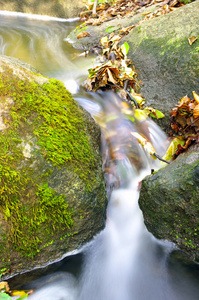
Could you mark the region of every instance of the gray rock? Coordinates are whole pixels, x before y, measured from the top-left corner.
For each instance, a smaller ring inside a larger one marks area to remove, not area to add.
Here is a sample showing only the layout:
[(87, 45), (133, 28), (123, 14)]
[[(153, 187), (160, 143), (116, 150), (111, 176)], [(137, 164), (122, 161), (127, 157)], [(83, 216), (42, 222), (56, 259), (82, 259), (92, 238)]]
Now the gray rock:
[(74, 47), (80, 50), (87, 50), (96, 46), (100, 43), (100, 39), (105, 36), (109, 36), (109, 35), (106, 31), (107, 27), (114, 26), (120, 28), (114, 32), (116, 34), (120, 32), (118, 31), (122, 28), (128, 27), (134, 25), (138, 24), (137, 23), (145, 18), (145, 15), (143, 15), (143, 12), (153, 12), (157, 9), (157, 5), (153, 5), (148, 7), (144, 7), (137, 12), (135, 14), (133, 17), (126, 17), (118, 19), (117, 18), (109, 21), (107, 21), (98, 26), (85, 26), (85, 31), (89, 32), (91, 36), (78, 39), (77, 40), (77, 36), (79, 32), (80, 32), (78, 28), (77, 28), (71, 32), (67, 38), (67, 39), (73, 46)]
[(1, 88), (0, 103), (0, 182), (1, 186), (0, 203), (0, 269), (5, 267), (11, 270), (12, 274), (38, 266), (43, 265), (60, 258), (67, 252), (76, 249), (91, 238), (104, 227), (104, 215), (107, 199), (101, 163), (101, 157), (99, 148), (100, 142), (100, 130), (90, 115), (81, 108), (77, 104), (61, 82), (57, 80), (48, 78), (29, 70), (29, 66), (22, 64), (17, 60), (3, 56), (0, 60), (0, 84)]
[[(146, 105), (151, 106), (163, 112), (166, 117), (157, 121), (164, 131), (168, 131), (171, 110), (183, 96), (187, 95), (193, 99), (192, 90), (199, 94), (199, 39), (190, 46), (187, 38), (194, 36), (199, 37), (199, 21), (198, 17), (199, 5), (199, 0), (198, 0), (176, 9), (168, 14), (148, 20), (137, 26), (126, 36), (121, 41), (121, 43), (127, 42), (130, 47), (128, 56), (132, 61), (138, 74), (138, 78), (142, 81), (140, 88), (140, 92), (146, 100)], [(90, 26), (86, 29), (92, 36), (77, 40), (77, 30), (71, 33), (68, 38), (77, 49), (87, 49), (99, 43), (101, 37), (107, 35), (105, 30), (109, 26), (117, 26), (126, 27), (137, 24), (141, 20), (145, 18), (144, 12), (150, 11), (153, 12), (160, 6), (154, 5), (143, 9), (134, 16), (121, 19), (116, 19), (106, 22), (99, 26)]]
[(192, 260), (199, 261), (199, 146), (195, 145), (188, 151), (180, 156), (169, 165), (150, 176), (146, 177), (143, 181), (140, 194), (139, 203), (140, 207), (143, 212), (145, 223), (149, 231), (153, 233), (155, 237), (162, 239), (166, 239), (175, 243), (188, 254)]
[(199, 0), (179, 8), (170, 13), (148, 21), (135, 28), (123, 41), (127, 41), (130, 47), (129, 56), (131, 58), (136, 69), (139, 70), (138, 74), (143, 84), (141, 87), (141, 92), (147, 101), (147, 105), (158, 109), (164, 113), (166, 117), (162, 119), (158, 122), (165, 131), (168, 130), (170, 111), (178, 102), (183, 96), (188, 95), (193, 100), (192, 91), (199, 92), (199, 40), (189, 46), (188, 38), (194, 36), (198, 37), (199, 33), (199, 21), (198, 17), (199, 5)]

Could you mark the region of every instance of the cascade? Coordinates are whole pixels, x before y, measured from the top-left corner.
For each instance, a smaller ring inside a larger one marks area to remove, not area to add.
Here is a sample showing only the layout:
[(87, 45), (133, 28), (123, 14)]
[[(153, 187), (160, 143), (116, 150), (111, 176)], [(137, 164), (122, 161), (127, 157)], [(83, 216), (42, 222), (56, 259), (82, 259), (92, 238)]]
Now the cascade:
[(58, 20), (35, 20), (22, 16), (1, 14), (0, 39), (0, 54), (7, 55), (20, 58), (33, 66), (47, 76), (61, 79), (66, 85), (74, 93), (74, 97), (84, 108), (88, 110), (101, 126), (103, 139), (103, 164), (107, 185), (107, 192), (110, 197), (107, 212), (106, 225), (103, 231), (94, 237), (92, 241), (81, 250), (84, 255), (83, 267), (81, 273), (77, 278), (63, 271), (57, 272), (39, 280), (31, 285), (36, 289), (34, 294), (28, 298), (32, 300), (62, 300), (189, 300), (194, 300), (198, 299), (199, 286), (197, 277), (198, 271), (187, 266), (180, 260), (175, 257), (175, 245), (164, 241), (158, 241), (149, 233), (145, 227), (142, 214), (138, 206), (139, 188), (141, 179), (152, 171), (150, 170), (160, 168), (160, 162), (152, 159), (132, 137), (131, 132), (138, 132), (149, 139), (159, 155), (163, 154), (166, 148), (166, 136), (154, 122), (147, 120), (143, 123), (134, 123), (129, 120), (125, 111), (122, 111), (122, 101), (110, 92), (102, 95), (82, 92), (78, 87), (88, 68), (94, 64), (92, 57), (85, 58), (77, 55), (74, 60), (74, 48), (64, 40), (66, 36), (75, 25), (71, 22)]

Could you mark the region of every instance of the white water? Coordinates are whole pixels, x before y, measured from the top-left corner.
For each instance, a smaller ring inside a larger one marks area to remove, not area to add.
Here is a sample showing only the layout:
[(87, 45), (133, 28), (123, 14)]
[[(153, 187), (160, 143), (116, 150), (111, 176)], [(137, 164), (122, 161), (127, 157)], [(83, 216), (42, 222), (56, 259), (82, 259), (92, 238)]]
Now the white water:
[[(38, 290), (28, 298), (38, 300), (59, 300), (63, 299), (68, 300), (198, 300), (199, 288), (197, 277), (198, 272), (185, 267), (181, 261), (171, 259), (170, 254), (174, 245), (164, 242), (157, 241), (145, 228), (142, 215), (137, 202), (138, 198), (138, 183), (146, 174), (150, 174), (150, 168), (157, 168), (156, 162), (150, 160), (148, 156), (139, 145), (132, 144), (128, 147), (124, 140), (122, 150), (125, 155), (122, 160), (109, 162), (110, 155), (107, 153), (106, 162), (112, 171), (116, 165), (116, 173), (111, 175), (113, 187), (119, 177), (120, 187), (114, 190), (110, 199), (107, 211), (107, 220), (105, 229), (98, 235), (83, 250), (86, 254), (82, 273), (77, 281), (72, 275), (69, 279), (66, 273), (52, 275), (52, 279), (41, 279), (42, 284), (38, 284)], [(21, 59), (31, 64), (41, 72), (50, 77), (55, 77), (62, 80), (71, 90), (76, 92), (79, 84), (88, 67), (93, 66), (93, 58), (85, 58), (77, 56), (79, 52), (75, 50), (64, 40), (74, 25), (67, 22), (31, 20), (25, 17), (3, 16), (1, 13), (0, 24), (0, 54), (10, 55)], [(106, 118), (112, 114), (117, 114), (119, 123), (109, 123), (105, 120), (104, 134), (115, 131), (115, 141), (119, 136), (116, 131), (125, 128), (125, 132), (138, 129), (121, 114), (120, 110), (112, 99), (112, 96), (107, 96), (107, 106), (103, 104), (99, 95), (96, 100), (97, 104), (92, 101), (93, 95), (83, 95), (81, 93), (73, 96), (98, 119), (103, 110)], [(147, 121), (144, 128), (149, 128), (150, 137), (157, 153), (161, 155), (165, 148), (165, 136), (155, 124)], [(134, 167), (135, 162), (130, 154), (133, 146), (146, 167)], [(112, 139), (110, 146), (115, 147)], [(139, 129), (143, 133), (143, 128)]]

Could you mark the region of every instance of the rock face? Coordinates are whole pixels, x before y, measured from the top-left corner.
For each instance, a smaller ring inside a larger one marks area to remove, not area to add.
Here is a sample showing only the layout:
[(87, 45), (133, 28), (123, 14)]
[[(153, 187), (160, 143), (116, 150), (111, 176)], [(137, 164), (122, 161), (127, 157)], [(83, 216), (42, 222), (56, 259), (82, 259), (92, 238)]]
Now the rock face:
[(139, 201), (139, 205), (143, 212), (145, 223), (149, 231), (153, 233), (158, 239), (167, 239), (175, 243), (183, 250), (188, 253), (191, 258), (196, 261), (199, 261), (199, 146), (195, 145), (186, 153), (182, 154), (173, 162), (153, 175), (146, 177), (142, 184)]
[[(199, 33), (199, 20), (198, 16), (199, 6), (199, 0), (191, 3), (177, 9), (170, 13), (144, 22), (137, 26), (125, 37), (121, 41), (121, 43), (127, 42), (130, 47), (128, 56), (132, 61), (138, 73), (138, 77), (142, 82), (140, 89), (141, 94), (145, 97), (147, 106), (151, 106), (163, 112), (166, 117), (157, 121), (164, 131), (168, 130), (171, 109), (174, 107), (183, 96), (187, 95), (192, 98), (192, 91), (199, 93), (199, 38), (191, 46), (187, 39), (193, 36), (198, 37)], [(134, 16), (129, 18), (117, 19), (104, 23), (99, 26), (90, 26), (86, 29), (92, 36), (79, 39), (76, 38), (78, 31), (74, 32), (69, 35), (69, 40), (72, 40), (74, 46), (80, 49), (85, 49), (91, 47), (100, 41), (101, 37), (107, 35), (106, 28), (110, 26), (117, 26), (126, 27), (137, 24), (138, 22), (146, 17), (143, 13), (152, 12), (159, 8), (158, 5), (153, 5), (142, 10)]]
[(34, 14), (46, 15), (54, 17), (64, 18), (68, 18), (77, 17), (80, 12), (80, 11), (85, 10), (87, 2), (86, 0), (80, 0), (82, 1), (76, 0), (72, 1), (68, 0), (47, 0), (49, 1), (43, 0), (2, 0), (0, 3), (0, 10), (3, 10), (19, 12)]
[(170, 112), (171, 110), (183, 96), (187, 95), (192, 98), (192, 91), (199, 92), (199, 40), (189, 46), (188, 38), (194, 36), (198, 37), (199, 33), (199, 21), (198, 17), (199, 5), (199, 0), (179, 8), (170, 13), (148, 21), (133, 29), (131, 33), (123, 40), (128, 42), (130, 47), (129, 56), (132, 60), (137, 70), (140, 70), (138, 74), (143, 84), (141, 88), (141, 92), (146, 99), (148, 105), (160, 110), (167, 116), (159, 121), (159, 123), (164, 130), (167, 131), (169, 122)]
[(1, 56), (0, 61), (0, 85), (1, 89), (0, 102), (0, 238), (0, 269), (5, 267), (15, 273), (21, 270), (27, 270), (38, 265), (46, 264), (50, 261), (61, 258), (64, 253), (76, 249), (85, 242), (92, 238), (104, 225), (104, 213), (106, 205), (106, 195), (99, 148), (100, 140), (100, 130), (88, 113), (78, 106), (60, 81), (44, 77), (31, 71), (27, 65), (21, 64), (19, 60)]

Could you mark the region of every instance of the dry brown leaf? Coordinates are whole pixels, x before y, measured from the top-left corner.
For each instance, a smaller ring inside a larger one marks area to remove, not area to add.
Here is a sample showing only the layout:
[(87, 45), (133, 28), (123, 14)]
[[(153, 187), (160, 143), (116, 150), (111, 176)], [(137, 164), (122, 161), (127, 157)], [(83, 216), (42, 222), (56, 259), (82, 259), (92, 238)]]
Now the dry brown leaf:
[(142, 15), (145, 15), (143, 16), (150, 14), (152, 12), (150, 11), (148, 12), (142, 13)]
[(83, 31), (81, 32), (77, 35), (77, 39), (83, 38), (84, 37), (88, 37), (92, 35), (88, 32), (84, 31)]
[(198, 106), (197, 104), (193, 110), (193, 115), (195, 119), (199, 117), (199, 103)]

